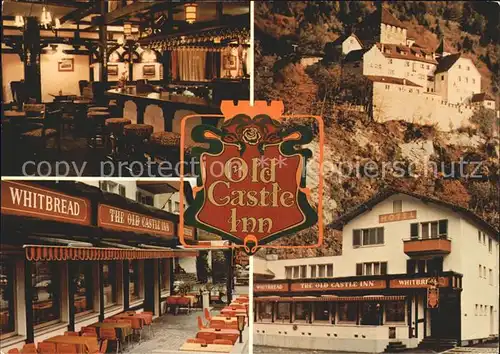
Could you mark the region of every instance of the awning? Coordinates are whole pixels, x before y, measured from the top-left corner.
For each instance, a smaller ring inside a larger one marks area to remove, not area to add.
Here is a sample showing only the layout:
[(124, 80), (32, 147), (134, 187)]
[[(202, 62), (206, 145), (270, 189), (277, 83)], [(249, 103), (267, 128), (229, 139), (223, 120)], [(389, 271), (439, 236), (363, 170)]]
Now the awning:
[(36, 245), (24, 245), (26, 257), (29, 261), (55, 261), (78, 260), (82, 261), (103, 260), (123, 260), (146, 259), (175, 258), (173, 257), (193, 257), (197, 256), (197, 252), (193, 251), (179, 250), (181, 251), (173, 250), (139, 249), (108, 248), (92, 247), (76, 247), (58, 246)]
[(382, 295), (366, 296), (345, 296), (325, 295), (327, 296), (313, 297), (280, 297), (276, 296), (256, 297), (255, 300), (257, 302), (357, 302), (380, 301), (399, 301), (404, 300), (407, 296), (386, 296)]

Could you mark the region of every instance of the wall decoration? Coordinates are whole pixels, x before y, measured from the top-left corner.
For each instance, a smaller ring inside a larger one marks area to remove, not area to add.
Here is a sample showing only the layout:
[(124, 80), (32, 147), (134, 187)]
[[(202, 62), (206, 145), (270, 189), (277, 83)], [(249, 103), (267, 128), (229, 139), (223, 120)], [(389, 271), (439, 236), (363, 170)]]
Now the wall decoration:
[(236, 65), (237, 58), (235, 55), (229, 54), (227, 55), (225, 55), (223, 61), (223, 66), (224, 70), (235, 70), (237, 66)]
[(108, 75), (113, 76), (118, 76), (118, 65), (108, 65)]
[(143, 68), (143, 76), (148, 77), (154, 76), (152, 77), (154, 77), (156, 73), (155, 69), (155, 65), (144, 65)]
[(61, 72), (73, 72), (74, 70), (74, 59), (72, 58), (62, 58), (58, 63), (58, 71)]

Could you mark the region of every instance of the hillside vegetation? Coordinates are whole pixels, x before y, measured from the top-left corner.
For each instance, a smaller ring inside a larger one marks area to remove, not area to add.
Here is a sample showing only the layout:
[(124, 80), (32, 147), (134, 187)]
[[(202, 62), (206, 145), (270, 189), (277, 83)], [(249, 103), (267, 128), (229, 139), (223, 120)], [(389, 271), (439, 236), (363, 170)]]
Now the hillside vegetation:
[[(356, 112), (344, 96), (346, 86), (351, 86), (358, 104), (367, 99), (366, 85), (362, 82), (340, 82), (340, 68), (338, 63), (319, 63), (306, 69), (298, 64), (296, 53), (312, 53), (321, 51), (326, 43), (349, 31), (376, 8), (371, 2), (345, 2), (324, 1), (320, 2), (259, 2), (256, 6), (256, 99), (283, 99), (288, 113), (313, 113), (322, 115), (326, 126), (325, 158), (329, 163), (324, 167), (325, 186), (323, 197), (323, 218), (325, 225), (344, 213), (367, 200), (384, 187), (392, 186), (435, 197), (470, 209), (494, 225), (499, 224), (498, 203), (498, 121), (493, 111), (479, 110), (471, 119), (473, 128), (446, 133), (438, 131), (434, 126), (424, 126), (396, 121), (381, 124), (373, 122), (365, 112)], [(457, 2), (407, 2), (387, 3), (393, 14), (409, 26), (409, 32), (422, 46), (437, 47), (439, 34), (443, 33), (452, 47), (465, 50), (479, 68), (487, 85), (482, 87), (494, 95), (498, 94), (498, 76), (499, 43), (498, 10), (496, 17), (486, 5)], [(333, 255), (340, 253), (340, 233), (324, 227), (324, 247), (291, 251), (271, 251), (284, 257)], [(277, 243), (287, 245), (312, 244), (317, 241), (317, 229), (310, 229), (293, 236), (280, 239)], [(317, 141), (309, 145), (315, 154), (308, 166), (308, 183), (312, 183), (312, 200), (317, 201), (317, 157), (318, 145)], [(366, 171), (366, 166), (373, 163), (380, 167), (389, 164), (383, 175), (374, 178), (362, 173), (339, 171), (339, 166), (357, 166), (357, 171)], [(389, 163), (400, 161), (405, 174), (395, 176)], [(463, 174), (459, 173), (460, 160), (465, 168)]]

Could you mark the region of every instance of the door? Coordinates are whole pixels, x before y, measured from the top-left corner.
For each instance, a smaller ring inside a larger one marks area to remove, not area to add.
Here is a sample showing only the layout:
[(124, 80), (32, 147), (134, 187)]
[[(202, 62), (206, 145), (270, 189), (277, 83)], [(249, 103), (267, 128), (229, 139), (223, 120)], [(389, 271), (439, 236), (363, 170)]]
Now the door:
[(431, 321), (431, 336), (435, 338), (446, 339), (460, 339), (460, 312), (459, 299), (456, 293), (448, 293), (448, 294), (441, 292), (440, 296), (440, 300), (438, 308), (430, 309)]

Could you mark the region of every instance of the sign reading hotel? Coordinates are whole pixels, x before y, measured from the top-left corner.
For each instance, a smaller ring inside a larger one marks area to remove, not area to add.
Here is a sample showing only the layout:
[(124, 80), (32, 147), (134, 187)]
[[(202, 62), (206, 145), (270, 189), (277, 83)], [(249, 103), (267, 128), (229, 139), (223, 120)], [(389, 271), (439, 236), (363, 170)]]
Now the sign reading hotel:
[(394, 213), (379, 215), (379, 223), (383, 223), (400, 221), (407, 220), (416, 219), (417, 217), (417, 210), (412, 210), (414, 211), (410, 211)]
[(257, 292), (284, 292), (288, 290), (288, 284), (280, 283), (273, 284), (269, 283), (269, 284), (262, 283), (260, 284), (256, 283), (255, 285), (254, 283), (254, 291)]
[(173, 237), (174, 233), (174, 225), (172, 221), (162, 219), (148, 216), (143, 214), (136, 213), (129, 211), (104, 204), (99, 204), (98, 215), (98, 226), (104, 228), (113, 230), (128, 231), (147, 234), (152, 234), (164, 237)]
[[(394, 279), (390, 280), (390, 288), (428, 288), (430, 285), (430, 281), (435, 278), (425, 277), (424, 278), (404, 279)], [(449, 284), (449, 279), (446, 277), (439, 277), (439, 287), (447, 287)]]
[[(254, 106), (249, 106), (249, 102), (241, 102), (236, 107), (232, 101), (223, 101), (220, 108), (224, 114), (224, 122), (220, 128), (207, 125), (198, 125), (192, 131), (192, 139), (201, 146), (193, 149), (193, 155), (199, 162), (196, 173), (199, 177), (194, 192), (194, 201), (185, 212), (183, 216), (186, 224), (214, 233), (244, 249), (247, 254), (254, 254), (259, 247), (279, 238), (313, 226), (318, 222), (318, 217), (309, 200), (310, 191), (306, 186), (306, 162), (312, 155), (311, 151), (303, 147), (312, 141), (313, 136), (309, 126), (296, 124), (292, 129), (289, 124), (283, 124), (282, 117), (284, 108), (282, 102), (272, 102), (270, 107), (266, 102), (256, 102)], [(320, 236), (317, 240), (322, 240), (322, 226), (319, 220)], [(321, 188), (317, 195), (322, 196)]]
[(362, 280), (358, 281), (338, 281), (324, 282), (302, 283), (295, 283), (291, 284), (291, 291), (311, 291), (334, 290), (347, 290), (370, 289), (383, 289), (387, 286), (385, 280)]
[(25, 182), (9, 181), (1, 181), (1, 213), (5, 215), (11, 215), (26, 216), (41, 219), (50, 220), (83, 225), (90, 225), (90, 201), (84, 198), (75, 197), (48, 189), (41, 186), (30, 184)]

